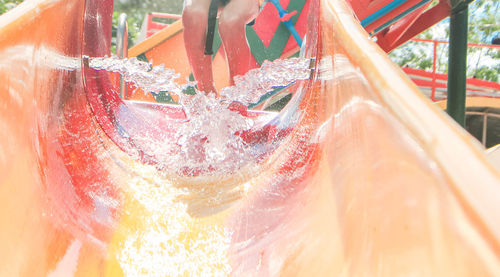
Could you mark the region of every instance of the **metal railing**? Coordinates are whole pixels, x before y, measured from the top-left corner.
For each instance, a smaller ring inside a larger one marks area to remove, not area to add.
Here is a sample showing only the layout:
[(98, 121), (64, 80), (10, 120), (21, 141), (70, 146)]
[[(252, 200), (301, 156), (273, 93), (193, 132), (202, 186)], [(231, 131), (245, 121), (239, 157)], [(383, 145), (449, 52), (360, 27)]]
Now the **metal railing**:
[[(436, 99), (436, 90), (443, 87), (442, 81), (443, 79), (443, 73), (437, 72), (437, 67), (438, 59), (437, 61), (438, 53), (438, 44), (448, 44), (448, 41), (440, 41), (428, 39), (413, 38), (411, 41), (427, 43), (433, 43), (433, 48), (432, 67), (431, 76), (432, 80), (430, 84), (431, 92), (430, 98), (435, 101), (440, 99)], [(500, 86), (498, 83), (480, 80), (479, 79), (469, 78), (467, 81), (467, 87), (484, 87), (496, 90), (499, 90)], [(467, 46), (469, 47), (473, 47), (488, 48), (493, 49), (500, 50), (500, 45), (482, 44), (472, 43), (468, 43)]]
[(481, 143), (486, 147), (487, 139), (488, 119), (489, 115), (491, 117), (500, 118), (500, 114), (494, 113), (490, 113), (486, 111), (482, 112), (476, 111), (466, 111), (466, 116), (472, 115), (476, 115), (484, 117), (483, 118)]
[(154, 21), (154, 19), (160, 18), (167, 19), (181, 19), (182, 17), (181, 15), (165, 13), (148, 13), (146, 16), (145, 21), (146, 27), (145, 25), (146, 31), (146, 38), (150, 37), (151, 36), (158, 31), (168, 26), (170, 25), (168, 24), (162, 23)]
[[(117, 42), (116, 53), (119, 58), (123, 59), (128, 57), (128, 29), (127, 14), (123, 13), (119, 16), (118, 22), (117, 33)], [(124, 100), (127, 96), (127, 86), (125, 81), (120, 75), (120, 97)]]

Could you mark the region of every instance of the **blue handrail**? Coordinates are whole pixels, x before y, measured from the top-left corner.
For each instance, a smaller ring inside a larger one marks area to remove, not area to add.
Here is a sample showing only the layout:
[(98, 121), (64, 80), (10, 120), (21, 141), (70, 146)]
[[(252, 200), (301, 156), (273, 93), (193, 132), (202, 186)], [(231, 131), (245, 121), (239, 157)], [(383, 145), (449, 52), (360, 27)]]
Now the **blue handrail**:
[(395, 0), (378, 10), (361, 21), (361, 26), (366, 27), (395, 9), (407, 1), (408, 0)]
[[(302, 47), (302, 39), (295, 28), (291, 20), (287, 20), (289, 21), (284, 21), (283, 23), (288, 29), (296, 41), (300, 48), (301, 45)], [(276, 8), (278, 11), (280, 18), (282, 18), (286, 15), (289, 14), (283, 8), (280, 3), (279, 0), (269, 0)]]
[(372, 35), (376, 34), (386, 28), (399, 20), (409, 14), (421, 7), (430, 1), (431, 0), (423, 0), (395, 17), (382, 25), (374, 30), (370, 35)]

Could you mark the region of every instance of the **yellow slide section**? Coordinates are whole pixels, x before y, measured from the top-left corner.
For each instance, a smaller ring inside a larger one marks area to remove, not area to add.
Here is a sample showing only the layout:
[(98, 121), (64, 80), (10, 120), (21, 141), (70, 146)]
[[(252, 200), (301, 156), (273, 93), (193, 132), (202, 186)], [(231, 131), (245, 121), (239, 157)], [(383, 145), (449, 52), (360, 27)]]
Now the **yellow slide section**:
[(178, 106), (154, 105), (120, 100), (107, 72), (94, 72), (83, 62), (82, 55), (104, 56), (109, 48), (100, 27), (106, 19), (101, 0), (31, 0), (0, 17), (0, 276), (439, 276), (500, 276), (500, 175), (487, 159), (481, 145), (423, 96), (406, 76), (368, 36), (343, 0), (315, 0), (311, 3), (305, 56), (317, 60), (311, 80), (299, 81), (290, 103), (279, 113), (259, 113), (247, 140), (249, 149), (262, 154), (231, 173), (190, 175), (164, 171), (158, 162), (168, 160), (168, 156), (149, 149), (155, 140), (168, 142), (169, 134), (185, 124)]

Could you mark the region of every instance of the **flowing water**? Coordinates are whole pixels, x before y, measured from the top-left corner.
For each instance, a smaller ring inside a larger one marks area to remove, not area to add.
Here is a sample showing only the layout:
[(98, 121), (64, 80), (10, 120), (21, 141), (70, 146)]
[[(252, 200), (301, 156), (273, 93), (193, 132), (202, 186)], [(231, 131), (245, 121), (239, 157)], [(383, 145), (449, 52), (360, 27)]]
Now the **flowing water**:
[[(262, 126), (259, 118), (246, 115), (245, 106), (258, 102), (261, 97), (275, 88), (285, 86), (310, 77), (310, 60), (296, 58), (264, 63), (261, 68), (249, 71), (246, 75), (235, 78), (235, 85), (221, 89), (219, 97), (198, 92), (193, 96), (182, 92), (190, 87), (196, 88), (193, 82), (178, 84), (179, 74), (163, 66), (156, 66), (133, 59), (122, 60), (115, 57), (89, 58), (89, 66), (94, 69), (120, 73), (126, 82), (132, 83), (146, 93), (156, 94), (166, 92), (176, 95), (187, 119), (175, 122), (175, 135), (166, 135), (160, 142), (140, 133), (134, 134), (134, 140), (148, 146), (160, 163), (154, 168), (138, 163), (129, 164), (128, 169), (139, 173), (125, 188), (133, 197), (133, 203), (139, 203), (143, 210), (139, 222), (142, 229), (127, 230), (127, 238), (117, 251), (117, 258), (126, 276), (228, 276), (232, 270), (228, 256), (231, 234), (231, 230), (227, 230), (221, 218), (217, 219), (207, 216), (216, 214), (244, 196), (249, 188), (246, 182), (225, 182), (223, 177), (244, 167), (246, 172), (258, 171), (258, 162), (269, 149), (266, 141), (259, 146), (245, 139), (243, 133), (258, 136)], [(203, 182), (185, 186), (173, 185), (171, 181), (172, 176), (199, 176)], [(210, 220), (209, 225), (203, 220)]]
[[(241, 107), (258, 102), (262, 96), (277, 87), (287, 86), (297, 81), (309, 78), (311, 72), (309, 59), (297, 58), (264, 62), (261, 67), (250, 71), (245, 75), (235, 77), (235, 86), (231, 86), (221, 89), (219, 98), (214, 95), (197, 92), (194, 96), (182, 92), (190, 87), (195, 88), (195, 82), (189, 82), (180, 85), (176, 80), (181, 76), (171, 69), (140, 61), (134, 58), (128, 59), (120, 59), (116, 57), (105, 57), (101, 58), (89, 58), (89, 65), (92, 69), (119, 73), (126, 82), (132, 83), (146, 93), (157, 94), (161, 92), (168, 92), (177, 96), (188, 120), (179, 125), (174, 136), (167, 139), (159, 145), (150, 145), (160, 159), (160, 168), (169, 172), (173, 171), (179, 174), (190, 175), (208, 173), (212, 174), (216, 173), (227, 174), (244, 166), (253, 161), (258, 154), (250, 148), (241, 136), (242, 132), (248, 132), (255, 124), (255, 119), (242, 114)], [(144, 140), (144, 145), (152, 143)], [(142, 140), (139, 136), (135, 140)]]

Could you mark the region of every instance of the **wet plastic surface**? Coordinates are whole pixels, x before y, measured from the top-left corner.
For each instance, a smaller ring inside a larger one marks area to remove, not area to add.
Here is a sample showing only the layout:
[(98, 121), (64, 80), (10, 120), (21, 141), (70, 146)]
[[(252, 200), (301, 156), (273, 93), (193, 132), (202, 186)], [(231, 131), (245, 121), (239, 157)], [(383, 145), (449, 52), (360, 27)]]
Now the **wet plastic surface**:
[(0, 276), (135, 276), (216, 275), (253, 276), (500, 276), (500, 217), (499, 213), (500, 175), (486, 159), (478, 143), (423, 97), (411, 83), (366, 36), (344, 3), (336, 0), (312, 2), (306, 56), (316, 58), (317, 64), (313, 79), (301, 82), (288, 106), (280, 113), (256, 113), (260, 123), (247, 135), (248, 147), (266, 153), (232, 174), (192, 176), (162, 172), (156, 165), (159, 159), (144, 141), (145, 136), (152, 141), (165, 141), (182, 122), (183, 113), (178, 107), (122, 102), (105, 73), (83, 67), (81, 55), (102, 56), (108, 53), (106, 26), (110, 4), (105, 1), (29, 1), (0, 18), (0, 221)]

